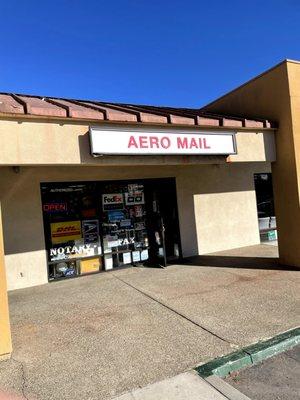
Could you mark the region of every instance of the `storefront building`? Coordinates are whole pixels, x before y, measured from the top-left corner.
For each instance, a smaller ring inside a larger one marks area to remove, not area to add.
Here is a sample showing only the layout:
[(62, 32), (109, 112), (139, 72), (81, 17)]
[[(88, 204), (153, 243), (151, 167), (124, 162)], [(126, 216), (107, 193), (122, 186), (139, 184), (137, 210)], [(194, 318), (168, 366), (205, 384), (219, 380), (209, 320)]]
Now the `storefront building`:
[[(248, 121), (245, 128), (242, 120), (205, 117), (203, 125), (196, 115), (180, 116), (181, 110), (173, 110), (174, 116), (166, 110), (151, 109), (151, 113), (144, 112), (148, 119), (157, 117), (155, 112), (165, 113), (166, 119), (173, 118), (178, 123), (155, 126), (149, 123), (109, 124), (105, 121), (92, 121), (54, 120), (52, 115), (49, 121), (33, 120), (31, 115), (24, 119), (1, 121), (4, 134), (10, 138), (11, 152), (2, 155), (12, 162), (1, 169), (3, 226), (8, 290), (43, 284), (58, 278), (108, 270), (123, 265), (142, 262), (161, 263), (164, 253), (170, 262), (184, 257), (260, 243), (254, 184), (254, 173), (271, 171), (271, 162), (275, 161), (274, 130), (268, 121)], [(70, 108), (69, 114), (84, 115), (86, 106), (68, 100), (52, 99), (50, 103), (45, 99), (22, 96), (10, 96), (15, 105), (19, 99), (27, 103), (27, 110), (35, 104), (40, 113), (61, 112), (60, 103)], [(137, 117), (138, 111), (131, 112), (131, 107), (107, 104), (99, 106), (108, 114), (113, 109), (115, 118)], [(163, 223), (165, 228), (165, 252), (163, 246), (161, 227)], [(8, 95), (2, 95), (2, 100), (7, 102)]]
[[(300, 254), (294, 251), (289, 259), (285, 247), (297, 242), (293, 235), (298, 231), (295, 222), (299, 218), (298, 153), (297, 119), (292, 119), (290, 95), (291, 79), (300, 80), (300, 68), (298, 63), (285, 62), (229, 95), (202, 109), (184, 109), (118, 104), (4, 93), (0, 94), (0, 197), (2, 217), (3, 247), (0, 240), (1, 269), (0, 281), (4, 295), (0, 305), (7, 316), (6, 284), (9, 290), (44, 284), (52, 280), (108, 271), (125, 265), (146, 264), (151, 265), (178, 262), (184, 257), (258, 244), (260, 240), (254, 175), (273, 173), (276, 212), (279, 226), (279, 248), (284, 262), (300, 266)], [(295, 220), (290, 219), (289, 230), (285, 224), (284, 196), (280, 187), (285, 172), (286, 196), (293, 194), (292, 205)], [(0, 354), (10, 353), (9, 332), (7, 327), (6, 341), (0, 337)], [(247, 95), (238, 95), (247, 89)], [(2, 325), (8, 327), (4, 317)]]

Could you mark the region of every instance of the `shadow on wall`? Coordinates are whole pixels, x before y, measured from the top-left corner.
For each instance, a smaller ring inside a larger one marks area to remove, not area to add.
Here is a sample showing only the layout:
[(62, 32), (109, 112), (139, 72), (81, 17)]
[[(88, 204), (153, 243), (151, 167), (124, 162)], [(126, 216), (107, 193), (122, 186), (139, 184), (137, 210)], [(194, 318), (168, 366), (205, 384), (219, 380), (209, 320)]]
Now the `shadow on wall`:
[[(107, 155), (95, 157), (91, 155), (91, 146), (90, 141), (89, 132), (84, 133), (86, 134), (78, 136), (78, 140), (80, 155), (80, 160), (82, 164), (86, 164), (91, 165), (91, 164), (106, 165), (110, 165), (123, 164), (124, 166), (128, 166), (132, 165), (133, 161), (132, 156), (124, 155)], [(145, 165), (150, 164), (146, 161), (148, 157), (135, 155), (133, 159), (141, 165), (143, 163)], [(159, 163), (160, 165), (162, 158), (165, 159), (167, 158), (163, 156), (152, 156), (151, 159), (152, 160), (151, 164), (155, 164), (156, 160), (158, 165)]]
[[(159, 177), (157, 171), (159, 171), (162, 177), (181, 177), (185, 180), (185, 184), (191, 192), (193, 196), (200, 194), (212, 194), (251, 191), (255, 191), (254, 182), (254, 173), (263, 172), (271, 172), (271, 169), (263, 162), (251, 163), (251, 168), (248, 163), (230, 163), (226, 161), (227, 156), (152, 156), (137, 156), (107, 155), (96, 157), (92, 157), (89, 135), (89, 131), (78, 137), (79, 148), (81, 163), (96, 169), (99, 165), (114, 167), (113, 176), (118, 175), (118, 170), (124, 173), (124, 169), (128, 171), (128, 179), (136, 179), (141, 178), (140, 167), (145, 168), (145, 174), (144, 178), (155, 178)], [(72, 179), (74, 182), (78, 170), (81, 166), (74, 166), (72, 169)], [(104, 178), (99, 174), (99, 179), (107, 179), (111, 179), (106, 173)], [(60, 167), (61, 171), (65, 172), (69, 167)], [(123, 179), (120, 177), (113, 177), (113, 179)]]
[(16, 254), (42, 250), (45, 248), (43, 230), (43, 222), (41, 217), (42, 209), (39, 183), (36, 179), (33, 173), (33, 168), (27, 168), (21, 167), (17, 173), (10, 167), (2, 168), (0, 183), (0, 197), (2, 216), (3, 229), (4, 249), (6, 255)]
[(80, 159), (81, 163), (86, 164), (86, 163), (89, 164), (93, 161), (93, 157), (91, 154), (91, 148), (90, 143), (89, 132), (87, 132), (83, 135), (79, 135), (78, 138), (78, 142), (80, 155)]
[[(129, 166), (132, 162), (132, 156), (113, 155), (109, 155), (94, 157), (91, 153), (91, 146), (90, 141), (89, 132), (84, 133), (86, 134), (78, 136), (78, 142), (79, 146), (80, 158), (81, 163), (89, 165), (93, 164), (100, 165), (110, 165), (118, 163), (118, 162)], [(144, 158), (144, 157), (136, 156), (135, 157), (140, 163)]]

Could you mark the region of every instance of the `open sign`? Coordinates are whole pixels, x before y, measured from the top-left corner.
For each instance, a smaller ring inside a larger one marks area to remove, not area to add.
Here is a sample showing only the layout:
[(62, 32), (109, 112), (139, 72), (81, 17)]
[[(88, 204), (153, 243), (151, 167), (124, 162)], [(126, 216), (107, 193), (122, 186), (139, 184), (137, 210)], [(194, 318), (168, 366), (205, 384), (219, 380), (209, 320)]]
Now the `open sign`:
[(46, 203), (44, 204), (43, 205), (43, 211), (48, 213), (65, 212), (67, 211), (67, 203)]

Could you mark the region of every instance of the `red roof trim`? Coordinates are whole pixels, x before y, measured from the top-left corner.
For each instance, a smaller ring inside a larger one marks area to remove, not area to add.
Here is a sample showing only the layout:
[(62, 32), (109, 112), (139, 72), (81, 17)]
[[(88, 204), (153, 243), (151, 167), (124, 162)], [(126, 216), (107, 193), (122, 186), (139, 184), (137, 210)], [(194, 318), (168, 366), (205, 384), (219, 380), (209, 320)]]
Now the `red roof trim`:
[(10, 115), (21, 116), (21, 115), (52, 118), (61, 118), (87, 120), (106, 120), (112, 122), (141, 123), (149, 124), (154, 123), (164, 125), (175, 125), (216, 127), (257, 129), (260, 128), (276, 128), (275, 124), (267, 120), (261, 120), (224, 115), (213, 114), (202, 109), (196, 109), (165, 107), (116, 103), (49, 97), (33, 96), (21, 94), (5, 93), (0, 93), (0, 116)]

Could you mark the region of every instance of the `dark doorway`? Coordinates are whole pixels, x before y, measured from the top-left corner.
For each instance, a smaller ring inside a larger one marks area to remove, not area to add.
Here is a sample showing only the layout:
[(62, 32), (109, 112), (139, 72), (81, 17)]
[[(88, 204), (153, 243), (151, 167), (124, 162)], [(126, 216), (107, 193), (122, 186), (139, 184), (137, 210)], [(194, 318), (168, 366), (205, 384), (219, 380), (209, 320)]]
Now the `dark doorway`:
[(274, 242), (277, 240), (276, 219), (274, 206), (274, 202), (272, 180), (272, 173), (259, 173), (254, 175), (255, 189), (256, 194), (257, 206), (258, 217), (261, 242)]
[(169, 263), (176, 262), (181, 256), (180, 236), (177, 205), (176, 183), (174, 178), (169, 178), (165, 179), (155, 179), (146, 181), (145, 190), (148, 232), (149, 238), (149, 249), (150, 263), (162, 265)]

